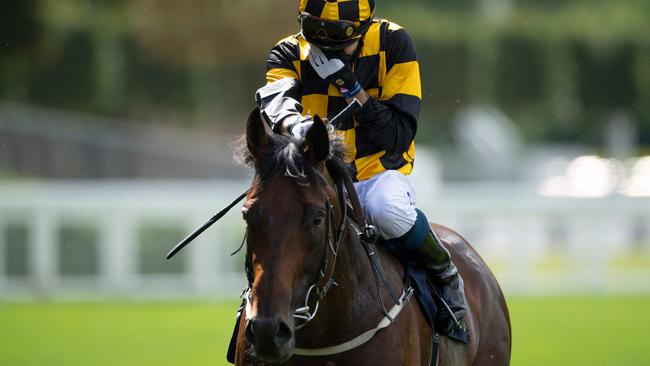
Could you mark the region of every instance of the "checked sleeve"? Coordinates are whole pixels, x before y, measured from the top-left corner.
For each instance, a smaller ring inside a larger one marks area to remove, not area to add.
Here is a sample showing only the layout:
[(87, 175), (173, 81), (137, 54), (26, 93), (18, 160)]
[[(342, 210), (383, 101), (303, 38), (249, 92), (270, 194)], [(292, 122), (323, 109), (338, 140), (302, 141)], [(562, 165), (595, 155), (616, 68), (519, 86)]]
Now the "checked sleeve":
[(300, 65), (300, 49), (295, 36), (294, 36), (283, 39), (279, 42), (271, 49), (269, 57), (267, 61), (266, 70), (266, 79), (268, 83), (284, 78), (292, 78), (300, 81), (299, 71)]
[(275, 132), (279, 132), (280, 123), (287, 117), (292, 116), (300, 117), (303, 110), (301, 103), (301, 88), (295, 60), (299, 58), (299, 51), (296, 43), (292, 37), (290, 37), (281, 41), (273, 47), (267, 61), (266, 74), (267, 84), (256, 92), (255, 99), (264, 117)]
[(419, 67), (413, 42), (408, 33), (402, 28), (392, 29), (388, 27), (386, 38), (386, 74), (379, 99), (370, 98), (355, 115), (360, 128), (365, 129), (371, 139), (384, 150), (392, 152), (406, 151), (414, 139), (417, 129), (417, 124), (421, 103), (421, 85)]

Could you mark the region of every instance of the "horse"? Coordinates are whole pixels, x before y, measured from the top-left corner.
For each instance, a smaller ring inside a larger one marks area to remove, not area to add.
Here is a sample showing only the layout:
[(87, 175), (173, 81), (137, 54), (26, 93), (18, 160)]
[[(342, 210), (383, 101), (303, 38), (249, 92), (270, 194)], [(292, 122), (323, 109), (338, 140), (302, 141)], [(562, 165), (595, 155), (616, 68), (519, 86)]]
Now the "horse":
[[(243, 296), (245, 305), (236, 334), (235, 365), (264, 365), (268, 364), (295, 365), (431, 365), (432, 361), (434, 332), (427, 322), (420, 304), (406, 296), (392, 297), (390, 289), (406, 289), (403, 263), (380, 244), (369, 248), (363, 245), (358, 224), (351, 217), (340, 187), (341, 174), (347, 174), (344, 161), (346, 152), (343, 145), (317, 115), (304, 140), (272, 133), (255, 109), (249, 116), (242, 150), (245, 162), (254, 167), (255, 173), (242, 210), (246, 225), (246, 264), (249, 287)], [(432, 223), (435, 231), (448, 249), (464, 280), (468, 306), (465, 322), (470, 338), (469, 344), (458, 343), (444, 336), (439, 336), (437, 365), (509, 365), (511, 346), (510, 320), (504, 296), (492, 272), (468, 242), (452, 230)], [(380, 263), (381, 282), (372, 263)], [(395, 306), (388, 312), (385, 305), (388, 300)], [(397, 306), (402, 311), (395, 315)]]

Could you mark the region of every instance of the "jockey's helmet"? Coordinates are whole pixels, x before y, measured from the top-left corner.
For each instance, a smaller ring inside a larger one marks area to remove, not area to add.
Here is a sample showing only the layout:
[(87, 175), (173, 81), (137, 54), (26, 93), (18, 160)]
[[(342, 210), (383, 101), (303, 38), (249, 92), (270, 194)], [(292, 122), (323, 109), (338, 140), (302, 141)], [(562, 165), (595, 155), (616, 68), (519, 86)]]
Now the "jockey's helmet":
[(298, 19), (300, 24), (303, 37), (309, 42), (323, 49), (336, 51), (345, 48), (361, 37), (367, 30), (371, 23), (375, 8), (374, 0), (301, 0)]

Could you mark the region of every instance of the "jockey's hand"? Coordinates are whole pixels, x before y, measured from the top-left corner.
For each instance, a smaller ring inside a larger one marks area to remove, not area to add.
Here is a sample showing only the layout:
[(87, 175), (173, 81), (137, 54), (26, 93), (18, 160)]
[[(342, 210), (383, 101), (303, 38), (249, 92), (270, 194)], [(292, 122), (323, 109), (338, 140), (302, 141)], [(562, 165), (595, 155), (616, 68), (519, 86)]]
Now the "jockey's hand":
[(310, 45), (309, 52), (309, 62), (318, 75), (323, 79), (334, 85), (341, 93), (345, 98), (352, 98), (358, 94), (362, 88), (350, 66), (349, 61), (345, 58), (340, 58), (333, 54), (326, 54), (314, 45)]
[(305, 115), (306, 116), (296, 117), (291, 116), (289, 121), (285, 122), (286, 124), (286, 129), (288, 134), (297, 138), (301, 138), (306, 136), (307, 132), (313, 125), (313, 120), (311, 116)]

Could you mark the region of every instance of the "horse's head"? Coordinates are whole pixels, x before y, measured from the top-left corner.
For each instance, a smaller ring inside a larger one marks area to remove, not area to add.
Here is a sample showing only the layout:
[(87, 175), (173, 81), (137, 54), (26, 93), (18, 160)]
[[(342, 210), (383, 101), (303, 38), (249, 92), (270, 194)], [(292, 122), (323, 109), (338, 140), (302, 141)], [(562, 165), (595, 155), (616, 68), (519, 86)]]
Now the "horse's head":
[(331, 203), (336, 194), (324, 165), (331, 153), (330, 141), (327, 129), (323, 121), (317, 117), (303, 141), (288, 137), (270, 133), (260, 117), (259, 110), (254, 110), (249, 117), (246, 131), (247, 159), (255, 168), (255, 177), (243, 209), (247, 227), (247, 262), (251, 284), (245, 311), (247, 322), (245, 333), (247, 339), (254, 347), (257, 357), (268, 362), (284, 362), (292, 356), (295, 345), (294, 332), (295, 328), (294, 315), (297, 308), (304, 307), (307, 292), (318, 280), (328, 253), (329, 224), (332, 220)]

